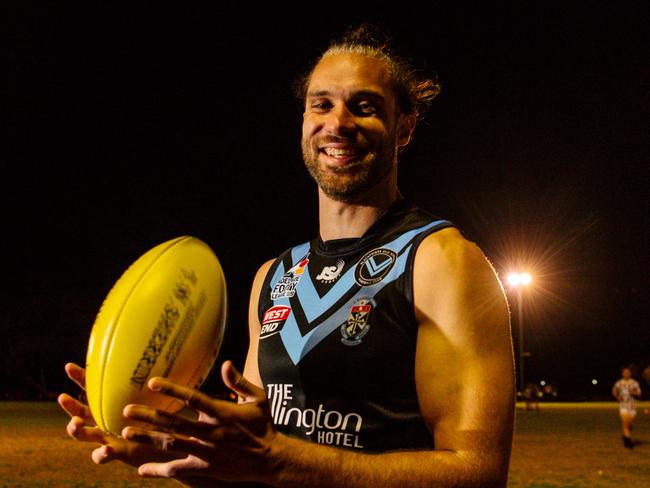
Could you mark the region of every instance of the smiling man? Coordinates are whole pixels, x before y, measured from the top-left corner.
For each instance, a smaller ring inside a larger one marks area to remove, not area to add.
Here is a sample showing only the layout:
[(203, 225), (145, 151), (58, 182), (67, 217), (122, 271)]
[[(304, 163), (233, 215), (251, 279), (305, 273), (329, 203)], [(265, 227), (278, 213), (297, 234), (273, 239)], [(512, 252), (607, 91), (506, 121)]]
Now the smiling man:
[(322, 59), (311, 75), (305, 106), (302, 141), (303, 157), (308, 170), (323, 194), (338, 201), (352, 203), (363, 198), (366, 192), (383, 182), (396, 189), (396, 181), (389, 178), (396, 168), (396, 148), (405, 146), (415, 123), (413, 114), (399, 114), (394, 93), (385, 89), (390, 83), (390, 75), (387, 64), (379, 59), (366, 58), (365, 62), (359, 63), (358, 54), (342, 51), (335, 57), (333, 53)]
[[(121, 439), (110, 438), (93, 427), (87, 407), (62, 394), (60, 403), (72, 416), (67, 431), (77, 439), (102, 443), (92, 458), (101, 463), (117, 459), (139, 466), (141, 475), (173, 477), (195, 486), (216, 486), (228, 482), (254, 482), (287, 487), (436, 486), (506, 486), (513, 430), (514, 400), (513, 356), (507, 304), (499, 281), (484, 254), (450, 222), (427, 213), (402, 197), (397, 185), (398, 155), (409, 143), (417, 122), (439, 90), (435, 81), (423, 78), (391, 52), (378, 32), (361, 25), (330, 45), (303, 81), (301, 95), (304, 100), (302, 150), (306, 166), (319, 188), (319, 235), (260, 266), (252, 287), (249, 318), (250, 344), (242, 376), (228, 360), (222, 366), (223, 382), (240, 397), (237, 405), (157, 378), (149, 380), (149, 387), (182, 399), (201, 414), (194, 420), (134, 405), (125, 408), (125, 416), (159, 426), (159, 432), (127, 427)], [(83, 385), (83, 369), (68, 364), (68, 375)]]

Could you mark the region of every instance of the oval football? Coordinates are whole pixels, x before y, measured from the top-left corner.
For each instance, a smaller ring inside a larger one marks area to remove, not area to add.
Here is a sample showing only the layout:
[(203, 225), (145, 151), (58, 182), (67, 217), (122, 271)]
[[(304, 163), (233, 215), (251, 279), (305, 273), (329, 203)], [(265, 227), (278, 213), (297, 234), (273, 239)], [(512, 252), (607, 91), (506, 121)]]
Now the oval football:
[(130, 403), (137, 403), (172, 412), (180, 410), (183, 406), (181, 402), (147, 389), (147, 380), (154, 376), (161, 376), (183, 385), (197, 388), (203, 383), (213, 366), (223, 341), (227, 317), (227, 291), (225, 277), (218, 258), (209, 246), (201, 240), (191, 236), (182, 236), (157, 245), (138, 258), (119, 278), (106, 297), (92, 327), (86, 355), (86, 394), (91, 411), (98, 427), (108, 433), (119, 436), (126, 422), (122, 415), (123, 407)]

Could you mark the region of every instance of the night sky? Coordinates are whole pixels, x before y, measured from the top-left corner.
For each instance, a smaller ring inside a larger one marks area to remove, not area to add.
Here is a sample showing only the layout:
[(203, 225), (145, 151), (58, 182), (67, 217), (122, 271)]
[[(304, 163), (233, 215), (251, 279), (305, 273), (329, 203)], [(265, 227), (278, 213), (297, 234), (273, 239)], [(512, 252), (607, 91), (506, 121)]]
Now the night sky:
[[(458, 2), (428, 2), (431, 13), (403, 1), (379, 12), (373, 2), (310, 7), (285, 2), (262, 9), (243, 2), (213, 2), (210, 7), (178, 2), (174, 8), (154, 2), (132, 2), (128, 6), (93, 0), (41, 6), (19, 1), (3, 2), (0, 92), (5, 141), (2, 145), (2, 215), (5, 267), (0, 293), (2, 303), (0, 393), (73, 391), (62, 372), (65, 361), (83, 362), (90, 328), (105, 296), (127, 266), (154, 245), (186, 233), (204, 239), (218, 255), (228, 279), (231, 317), (221, 355), (242, 364), (245, 349), (248, 289), (258, 265), (290, 246), (310, 239), (317, 231), (315, 186), (303, 169), (299, 148), (301, 107), (292, 94), (291, 83), (348, 23), (365, 19), (388, 27), (402, 53), (441, 79), (443, 89), (401, 160), (400, 187), (404, 195), (439, 216), (450, 219), (481, 246), (502, 278), (514, 267), (526, 267), (534, 276), (534, 286), (524, 291), (523, 316), (527, 379), (551, 382), (564, 399), (607, 398), (620, 366), (633, 362), (640, 370), (650, 362), (649, 279), (648, 130), (650, 78), (646, 2), (492, 2), (479, 10)], [(512, 315), (516, 343), (519, 317)], [(214, 377), (205, 388), (218, 388)]]

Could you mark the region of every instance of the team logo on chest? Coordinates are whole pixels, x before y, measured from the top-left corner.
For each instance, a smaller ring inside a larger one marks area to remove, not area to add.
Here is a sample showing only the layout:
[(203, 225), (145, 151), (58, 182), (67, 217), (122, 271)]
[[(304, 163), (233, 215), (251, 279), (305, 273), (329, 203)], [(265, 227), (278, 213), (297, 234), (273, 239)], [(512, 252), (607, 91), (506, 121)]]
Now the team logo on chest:
[(274, 286), (271, 292), (271, 300), (275, 300), (283, 297), (290, 298), (295, 295), (295, 289), (304, 273), (305, 268), (310, 261), (306, 257), (284, 274)]
[(340, 330), (342, 337), (341, 342), (346, 345), (351, 346), (355, 346), (361, 343), (361, 339), (367, 334), (370, 328), (369, 319), (371, 313), (376, 303), (370, 298), (364, 297), (355, 302), (350, 311), (347, 321), (341, 325)]
[(338, 259), (335, 266), (325, 266), (322, 270), (320, 274), (315, 278), (324, 283), (328, 284), (334, 282), (340, 275), (345, 263), (342, 259)]
[(397, 259), (397, 254), (392, 250), (384, 248), (378, 248), (370, 251), (363, 256), (358, 263), (355, 270), (355, 281), (361, 286), (368, 286), (380, 282), (390, 271), (393, 267)]
[(262, 321), (262, 325), (260, 333), (260, 341), (281, 331), (291, 311), (291, 308), (286, 306), (274, 306), (265, 311)]

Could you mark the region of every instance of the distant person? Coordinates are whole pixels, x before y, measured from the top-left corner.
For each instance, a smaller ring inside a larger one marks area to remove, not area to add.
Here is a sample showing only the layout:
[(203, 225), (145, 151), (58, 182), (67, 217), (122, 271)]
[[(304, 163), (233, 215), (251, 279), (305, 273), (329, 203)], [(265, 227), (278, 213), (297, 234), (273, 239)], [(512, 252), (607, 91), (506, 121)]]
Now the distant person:
[(634, 443), (631, 438), (631, 431), (637, 414), (636, 410), (635, 399), (641, 397), (641, 389), (639, 384), (636, 380), (632, 378), (632, 368), (627, 366), (622, 368), (621, 373), (622, 377), (615, 383), (612, 389), (612, 394), (619, 403), (619, 414), (622, 424), (622, 435), (624, 446), (630, 449), (634, 447)]
[(525, 405), (526, 410), (539, 410), (539, 390), (538, 386), (534, 383), (528, 383), (525, 388), (523, 394)]

